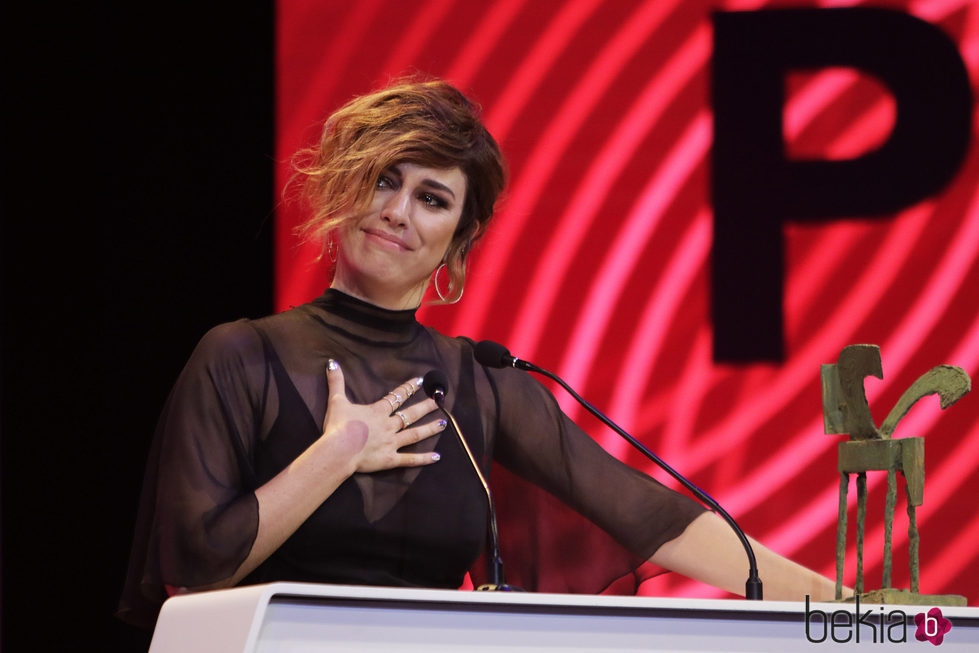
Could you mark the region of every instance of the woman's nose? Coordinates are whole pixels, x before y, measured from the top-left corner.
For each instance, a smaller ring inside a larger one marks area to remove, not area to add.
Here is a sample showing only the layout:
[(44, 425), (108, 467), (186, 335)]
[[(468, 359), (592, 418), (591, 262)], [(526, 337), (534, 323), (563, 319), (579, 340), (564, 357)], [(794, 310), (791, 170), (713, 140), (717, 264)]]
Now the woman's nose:
[(409, 208), (410, 208), (410, 194), (402, 190), (391, 194), (385, 203), (382, 208), (381, 216), (382, 220), (396, 227), (403, 227), (407, 225)]

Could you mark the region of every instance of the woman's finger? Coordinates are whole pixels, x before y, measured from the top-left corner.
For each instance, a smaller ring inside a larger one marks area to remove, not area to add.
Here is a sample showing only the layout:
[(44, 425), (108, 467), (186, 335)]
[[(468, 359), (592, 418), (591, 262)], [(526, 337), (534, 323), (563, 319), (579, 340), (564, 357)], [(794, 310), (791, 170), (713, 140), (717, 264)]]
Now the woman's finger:
[(403, 467), (408, 467), (428, 465), (438, 462), (440, 455), (438, 452), (428, 452), (420, 454), (398, 454), (398, 466)]
[(396, 411), (391, 415), (390, 420), (391, 427), (394, 432), (402, 431), (407, 429), (433, 410), (426, 407), (424, 402), (421, 404)]
[(392, 416), (394, 424), (394, 432), (405, 430), (411, 425), (412, 421), (406, 414), (405, 412), (400, 410), (395, 412), (393, 416)]
[(331, 403), (341, 398), (346, 398), (344, 377), (338, 362), (335, 359), (331, 358), (327, 361), (326, 372), (329, 393), (328, 400)]
[(398, 414), (404, 415), (405, 419), (409, 425), (414, 424), (430, 413), (438, 409), (437, 404), (431, 399), (426, 399), (414, 405), (400, 409), (392, 415), (393, 420), (392, 423), (398, 426), (399, 430), (404, 427), (401, 423), (401, 419)]
[(377, 403), (381, 408), (390, 409), (388, 414), (392, 414), (396, 411), (412, 396), (421, 388), (422, 380), (419, 376), (401, 384), (382, 397)]
[(421, 441), (443, 431), (447, 426), (447, 421), (443, 419), (409, 428), (399, 433), (399, 449), (405, 446), (411, 445)]

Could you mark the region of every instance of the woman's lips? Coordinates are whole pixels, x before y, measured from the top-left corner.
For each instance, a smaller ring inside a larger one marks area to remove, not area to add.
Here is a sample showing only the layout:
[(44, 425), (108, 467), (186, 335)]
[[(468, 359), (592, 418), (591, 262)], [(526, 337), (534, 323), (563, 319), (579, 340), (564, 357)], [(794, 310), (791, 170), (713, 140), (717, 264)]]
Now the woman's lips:
[(389, 247), (395, 247), (401, 250), (409, 251), (412, 249), (399, 237), (384, 231), (369, 228), (365, 228), (361, 230), (370, 238), (375, 241), (380, 241), (380, 243)]

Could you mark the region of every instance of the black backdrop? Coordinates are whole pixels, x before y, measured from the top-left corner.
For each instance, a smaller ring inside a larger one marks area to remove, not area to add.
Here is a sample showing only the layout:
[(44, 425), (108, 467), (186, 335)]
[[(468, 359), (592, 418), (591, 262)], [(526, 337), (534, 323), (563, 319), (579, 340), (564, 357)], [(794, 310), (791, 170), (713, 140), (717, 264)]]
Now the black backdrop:
[(209, 3), (92, 5), (96, 3), (37, 3), (29, 9), (5, 6), (0, 17), (2, 68), (0, 239), (2, 246), (2, 379), (2, 490), (2, 647), (4, 651), (95, 650), (145, 651), (149, 638), (112, 618), (125, 570), (144, 462), (156, 417), (172, 383), (197, 340), (210, 327), (222, 321), (269, 313), (272, 307), (273, 115), (273, 2), (266, 0), (219, 7)]

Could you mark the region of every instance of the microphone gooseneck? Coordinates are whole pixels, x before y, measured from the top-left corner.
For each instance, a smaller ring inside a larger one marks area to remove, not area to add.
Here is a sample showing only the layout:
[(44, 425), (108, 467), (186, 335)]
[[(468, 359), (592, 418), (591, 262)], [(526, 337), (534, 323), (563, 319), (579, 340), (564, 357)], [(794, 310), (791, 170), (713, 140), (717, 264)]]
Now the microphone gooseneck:
[(485, 340), (478, 343), (475, 348), (475, 359), (481, 364), (487, 367), (497, 368), (512, 367), (534, 372), (543, 375), (559, 384), (588, 411), (632, 445), (645, 456), (664, 470), (696, 496), (700, 500), (720, 515), (734, 531), (743, 545), (749, 561), (749, 575), (745, 588), (745, 598), (751, 600), (761, 600), (763, 591), (754, 553), (745, 533), (736, 522), (720, 505), (717, 501), (673, 468), (578, 394), (562, 379), (555, 374), (526, 361), (512, 356), (505, 346), (495, 342)]
[(447, 376), (440, 370), (434, 369), (427, 372), (423, 378), (422, 387), (428, 397), (433, 399), (451, 423), (478, 479), (483, 488), (487, 501), (489, 513), (490, 545), (489, 555), (490, 559), (490, 582), (477, 588), (479, 590), (493, 590), (508, 591), (518, 589), (507, 584), (505, 578), (502, 559), (500, 553), (498, 532), (494, 500), (488, 484), (456, 420), (452, 414), (444, 405), (448, 384)]

